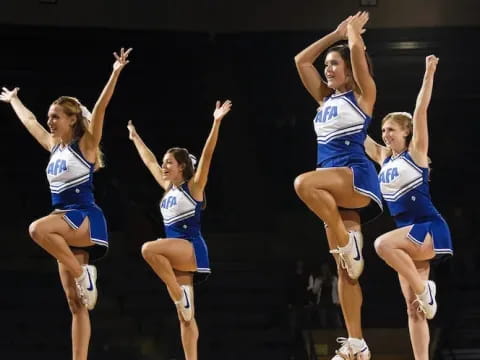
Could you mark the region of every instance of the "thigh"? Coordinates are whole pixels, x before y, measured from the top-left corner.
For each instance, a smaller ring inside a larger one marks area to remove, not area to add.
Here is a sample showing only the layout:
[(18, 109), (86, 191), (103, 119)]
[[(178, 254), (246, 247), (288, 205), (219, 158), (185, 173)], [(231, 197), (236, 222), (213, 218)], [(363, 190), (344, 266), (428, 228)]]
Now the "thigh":
[(303, 174), (301, 176), (305, 186), (317, 189), (327, 190), (334, 198), (337, 204), (337, 206), (347, 208), (361, 208), (367, 206), (370, 201), (369, 197), (355, 191), (353, 185), (353, 173), (351, 169), (347, 167), (340, 167), (336, 168), (323, 168)]
[(432, 259), (435, 256), (435, 252), (433, 248), (433, 244), (431, 234), (427, 233), (423, 242), (421, 245), (414, 242), (407, 237), (413, 225), (403, 227), (393, 230), (380, 236), (377, 240), (392, 248), (404, 250), (414, 261), (423, 261)]
[(61, 235), (70, 246), (83, 247), (94, 245), (90, 237), (90, 224), (87, 216), (79, 228), (75, 229), (71, 227), (63, 217), (64, 213), (54, 213), (39, 219), (34, 222), (35, 226), (43, 233), (55, 233)]
[(197, 267), (193, 245), (190, 241), (184, 239), (168, 238), (155, 240), (149, 243), (149, 249), (155, 253), (158, 253), (164, 256), (169, 260), (172, 267), (175, 270), (187, 272), (196, 271)]

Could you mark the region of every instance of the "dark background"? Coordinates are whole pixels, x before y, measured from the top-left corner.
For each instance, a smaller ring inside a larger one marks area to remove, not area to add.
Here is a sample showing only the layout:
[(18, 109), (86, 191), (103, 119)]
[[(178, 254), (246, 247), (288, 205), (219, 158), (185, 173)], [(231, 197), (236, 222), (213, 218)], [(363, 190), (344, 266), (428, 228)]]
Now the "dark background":
[[(292, 304), (295, 262), (303, 259), (307, 273), (326, 261), (331, 263), (322, 224), (297, 198), (292, 187), (296, 175), (314, 169), (316, 148), (312, 123), (316, 105), (300, 83), (293, 60), (296, 53), (334, 28), (339, 21), (360, 8), (357, 1), (343, 2), (334, 9), (332, 3), (293, 5), (238, 3), (205, 2), (206, 10), (198, 3), (161, 2), (169, 12), (160, 12), (158, 22), (153, 21), (160, 5), (141, 6), (124, 0), (109, 13), (109, 2), (82, 4), (63, 1), (47, 5), (32, 1), (4, 2), (0, 7), (0, 86), (21, 87), (20, 97), (44, 125), (49, 104), (60, 95), (76, 96), (91, 109), (109, 76), (114, 59), (111, 53), (122, 47), (133, 47), (130, 64), (123, 70), (106, 116), (102, 145), (107, 167), (95, 175), (95, 197), (107, 216), (111, 246), (109, 257), (99, 265), (99, 304), (92, 314), (93, 330), (91, 358), (162, 359), (182, 358), (175, 312), (161, 283), (140, 257), (141, 243), (164, 235), (158, 204), (162, 192), (140, 160), (128, 136), (126, 124), (131, 118), (144, 140), (160, 160), (167, 148), (180, 145), (199, 155), (210, 128), (215, 100), (232, 99), (233, 111), (224, 119), (207, 186), (208, 207), (203, 216), (203, 232), (210, 250), (213, 273), (209, 281), (197, 289), (197, 314), (200, 330), (200, 358), (287, 358), (292, 354), (288, 304)], [(388, 0), (379, 0), (378, 7), (371, 8), (372, 26), (363, 37), (374, 65), (378, 94), (370, 135), (380, 142), (380, 120), (390, 111), (413, 111), (424, 70), (425, 56), (433, 53), (440, 58), (429, 112), (430, 154), (432, 161), (431, 190), (434, 202), (451, 227), (456, 252), (454, 258), (433, 268), (433, 276), (439, 285), (439, 314), (431, 323), (436, 344), (436, 359), (446, 359), (458, 349), (479, 347), (479, 247), (476, 235), (478, 167), (478, 103), (480, 99), (478, 63), (479, 21), (472, 17), (474, 1), (452, 7), (443, 1), (406, 2), (396, 10)], [(69, 357), (69, 314), (56, 273), (56, 263), (27, 237), (28, 224), (51, 211), (47, 180), (43, 172), (49, 155), (28, 134), (7, 104), (0, 105), (0, 149), (4, 154), (0, 168), (4, 210), (1, 218), (3, 234), (0, 262), (4, 285), (0, 297), (1, 335), (0, 358), (60, 359)], [(406, 316), (396, 274), (376, 256), (372, 244), (376, 237), (394, 227), (387, 213), (364, 229), (366, 266), (361, 282), (364, 292), (363, 321), (365, 328), (406, 327)], [(322, 4), (325, 22), (318, 24), (308, 7), (316, 10)], [(287, 17), (292, 8), (295, 16)]]

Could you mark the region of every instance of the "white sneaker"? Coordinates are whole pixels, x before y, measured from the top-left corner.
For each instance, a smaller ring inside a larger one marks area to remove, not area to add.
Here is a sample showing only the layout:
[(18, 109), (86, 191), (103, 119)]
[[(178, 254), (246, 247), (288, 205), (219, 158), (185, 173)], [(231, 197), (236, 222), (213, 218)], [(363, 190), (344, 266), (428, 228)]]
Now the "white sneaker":
[(96, 285), (97, 275), (97, 270), (95, 266), (91, 265), (83, 265), (84, 272), (80, 277), (75, 279), (76, 286), (78, 295), (82, 303), (82, 304), (86, 306), (88, 310), (92, 310), (95, 306), (97, 299), (98, 294)]
[(425, 290), (422, 294), (416, 295), (416, 299), (415, 301), (418, 305), (418, 311), (423, 312), (428, 320), (432, 319), (435, 315), (437, 310), (437, 303), (435, 298), (436, 296), (436, 285), (431, 279), (426, 282)]
[(175, 302), (175, 304), (177, 307), (182, 316), (185, 321), (189, 321), (192, 319), (193, 315), (192, 291), (191, 286), (190, 285), (181, 285), (182, 292), (182, 296), (180, 300)]
[(330, 249), (330, 253), (339, 255), (342, 268), (346, 269), (347, 272), (350, 278), (354, 280), (358, 279), (362, 273), (364, 268), (364, 259), (362, 255), (363, 243), (363, 237), (361, 231), (349, 231), (349, 242), (346, 246), (331, 250)]
[(330, 360), (370, 360), (371, 356), (370, 350), (366, 344), (359, 350), (355, 351), (354, 347), (350, 344), (349, 339), (340, 337), (335, 340), (342, 345), (336, 352), (335, 356)]

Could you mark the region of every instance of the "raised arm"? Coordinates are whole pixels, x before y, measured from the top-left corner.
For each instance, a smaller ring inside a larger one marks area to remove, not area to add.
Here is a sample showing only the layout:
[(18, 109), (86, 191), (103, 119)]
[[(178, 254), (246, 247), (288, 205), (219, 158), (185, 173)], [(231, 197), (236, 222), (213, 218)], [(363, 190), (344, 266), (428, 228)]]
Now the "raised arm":
[(295, 57), (295, 63), (301, 80), (304, 86), (307, 90), (317, 102), (321, 103), (325, 97), (330, 95), (333, 92), (322, 79), (320, 74), (313, 64), (320, 55), (332, 45), (338, 41), (346, 39), (347, 24), (351, 17), (348, 17), (339, 24), (336, 30), (323, 37), (299, 53)]
[(222, 104), (217, 100), (213, 116), (214, 118), (212, 127), (203, 149), (195, 174), (189, 183), (190, 190), (193, 196), (198, 199), (202, 196), (205, 187), (207, 183), (210, 166), (213, 155), (217, 142), (221, 122), (225, 115), (231, 110), (232, 104), (230, 100), (227, 100)]
[(351, 18), (347, 25), (347, 31), (348, 43), (351, 55), (351, 62), (354, 80), (358, 86), (360, 92), (359, 103), (361, 109), (369, 115), (372, 115), (373, 109), (376, 99), (376, 86), (369, 69), (365, 52), (365, 45), (361, 35), (364, 31), (364, 26), (369, 18), (368, 12), (360, 12)]
[(426, 62), (425, 71), (421, 88), (417, 97), (416, 104), (413, 116), (413, 132), (409, 150), (415, 161), (421, 166), (428, 166), (428, 159), (427, 154), (428, 152), (429, 140), (427, 118), (427, 111), (431, 98), (433, 86), (434, 76), (439, 59), (433, 55), (426, 56)]
[(163, 179), (162, 174), (162, 169), (153, 153), (145, 144), (141, 138), (131, 120), (128, 123), (127, 127), (129, 131), (129, 139), (132, 140), (142, 160), (153, 176), (157, 182), (164, 190), (168, 189), (170, 182)]
[(22, 123), (27, 129), (32, 136), (49, 152), (53, 144), (53, 140), (51, 135), (37, 120), (35, 116), (20, 100), (18, 96), (19, 87), (15, 88), (11, 91), (4, 87), (3, 86), (0, 96), (0, 101), (10, 103), (13, 109), (18, 117)]
[(381, 145), (374, 140), (369, 136), (367, 134), (367, 136), (364, 142), (365, 150), (368, 156), (374, 161), (380, 165), (382, 165), (384, 160), (388, 155), (389, 151), (386, 147)]
[(119, 55), (115, 52), (113, 53), (116, 59), (115, 63), (113, 65), (113, 69), (110, 77), (95, 105), (92, 112), (92, 116), (88, 130), (82, 138), (80, 142), (80, 147), (86, 151), (96, 150), (96, 149), (100, 143), (102, 135), (104, 118), (106, 110), (112, 96), (119, 76), (123, 68), (129, 63), (128, 56), (132, 49), (131, 48), (126, 51), (122, 48)]

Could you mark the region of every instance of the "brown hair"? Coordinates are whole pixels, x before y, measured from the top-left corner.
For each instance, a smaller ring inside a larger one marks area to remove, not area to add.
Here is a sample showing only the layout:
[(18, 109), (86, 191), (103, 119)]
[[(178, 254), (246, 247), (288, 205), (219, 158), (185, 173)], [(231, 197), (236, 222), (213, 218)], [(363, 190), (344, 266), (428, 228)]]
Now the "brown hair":
[[(65, 96), (61, 96), (52, 103), (52, 105), (57, 105), (61, 106), (64, 113), (68, 116), (74, 116), (76, 120), (72, 127), (73, 135), (73, 139), (76, 140), (80, 139), (88, 129), (90, 119), (84, 116), (82, 110), (82, 106), (78, 99), (73, 97)], [(97, 151), (97, 155), (96, 160), (94, 165), (95, 171), (105, 166), (103, 158), (103, 153), (98, 145)]]
[[(348, 44), (343, 43), (345, 44), (340, 44), (330, 47), (327, 51), (325, 55), (326, 57), (330, 52), (335, 52), (339, 53), (339, 54), (346, 64), (348, 69), (353, 72), (352, 68), (351, 59), (351, 53)], [(373, 78), (373, 65), (371, 60), (367, 52), (365, 50), (365, 56), (368, 68), (369, 73)], [(352, 78), (354, 83), (354, 87), (358, 90), (358, 85), (353, 77), (353, 73), (352, 73)]]
[[(186, 183), (194, 176), (195, 172), (196, 157), (188, 152), (187, 148), (174, 147), (167, 150), (166, 153), (171, 153), (175, 159), (180, 165), (184, 165), (183, 172), (183, 178)], [(206, 208), (206, 196), (204, 191), (204, 198), (202, 206), (202, 210)]]
[(190, 155), (187, 149), (178, 147), (174, 147), (169, 149), (168, 149), (166, 153), (170, 153), (173, 155), (175, 159), (180, 165), (184, 165), (183, 172), (183, 174), (184, 180), (188, 182), (193, 176), (194, 174), (194, 167), (191, 156)]

